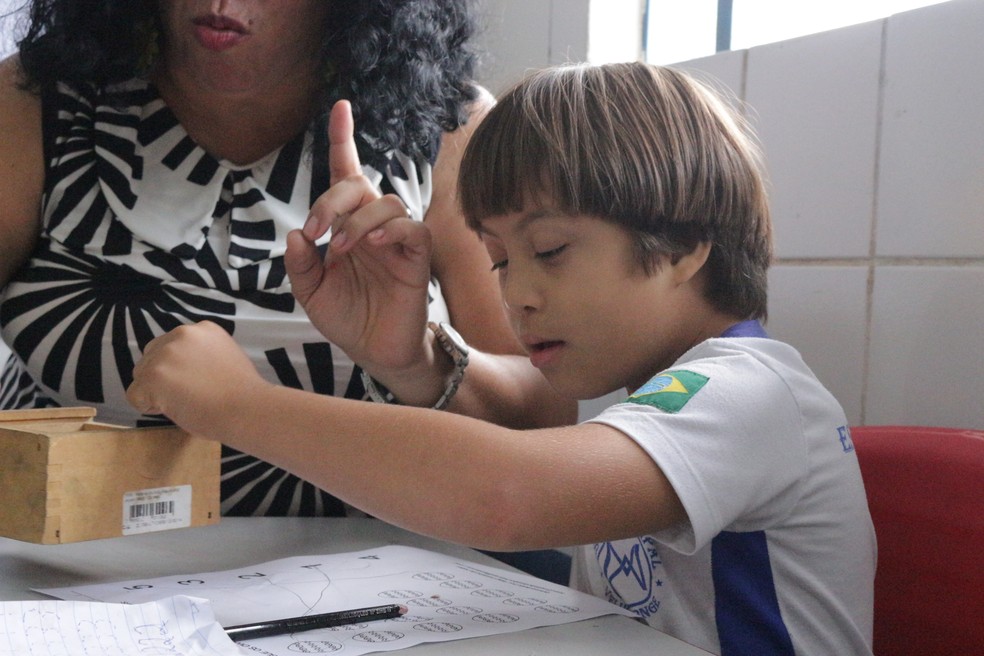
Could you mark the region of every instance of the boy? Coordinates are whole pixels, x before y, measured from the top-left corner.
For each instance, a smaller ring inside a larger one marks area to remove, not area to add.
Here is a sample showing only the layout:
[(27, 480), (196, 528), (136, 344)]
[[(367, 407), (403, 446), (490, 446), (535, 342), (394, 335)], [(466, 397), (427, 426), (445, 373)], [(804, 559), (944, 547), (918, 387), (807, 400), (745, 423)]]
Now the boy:
[[(489, 251), (514, 329), (535, 364), (559, 392), (585, 400), (625, 387), (630, 398), (580, 426), (521, 432), (457, 415), (404, 406), (352, 402), (267, 385), (224, 333), (211, 323), (177, 329), (149, 346), (128, 395), (138, 410), (161, 412), (191, 432), (231, 444), (294, 472), (381, 519), (426, 534), (487, 549), (504, 550), (593, 544), (578, 550), (572, 583), (634, 610), (651, 625), (717, 654), (870, 654), (875, 540), (843, 411), (791, 347), (767, 338), (758, 320), (766, 315), (766, 273), (771, 254), (768, 211), (755, 149), (737, 120), (713, 94), (682, 73), (639, 63), (597, 67), (569, 67), (536, 73), (504, 96), (476, 130), (460, 169), (461, 207)], [(430, 244), (427, 228), (406, 219), (398, 201), (372, 194), (351, 148), (351, 118), (344, 103), (333, 112), (331, 166), (335, 185), (315, 206), (303, 234), (294, 234), (287, 263), (296, 296), (320, 330), (373, 374), (366, 382), (379, 400), (444, 405), (464, 371), (480, 376), (486, 363), (442, 326), (424, 327)], [(412, 388), (423, 367), (445, 367), (451, 381), (445, 390)], [(329, 256), (323, 261), (313, 241), (332, 227)]]

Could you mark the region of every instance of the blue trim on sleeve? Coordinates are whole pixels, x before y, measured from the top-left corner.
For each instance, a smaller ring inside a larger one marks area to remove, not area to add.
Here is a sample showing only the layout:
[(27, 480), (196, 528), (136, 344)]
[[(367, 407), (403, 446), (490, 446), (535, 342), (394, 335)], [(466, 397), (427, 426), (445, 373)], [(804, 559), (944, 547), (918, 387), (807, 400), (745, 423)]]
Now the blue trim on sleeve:
[(747, 533), (721, 532), (712, 541), (712, 574), (714, 585), (716, 622), (722, 656), (795, 656), (791, 639), (780, 612), (765, 533), (760, 531)]

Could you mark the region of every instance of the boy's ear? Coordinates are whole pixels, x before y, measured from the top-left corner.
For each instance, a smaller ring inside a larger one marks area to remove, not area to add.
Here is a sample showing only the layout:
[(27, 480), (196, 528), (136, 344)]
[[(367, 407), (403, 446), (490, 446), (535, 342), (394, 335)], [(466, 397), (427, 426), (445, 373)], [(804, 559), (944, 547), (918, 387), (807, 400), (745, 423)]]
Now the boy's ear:
[(692, 251), (679, 257), (675, 262), (670, 265), (673, 271), (673, 275), (674, 281), (678, 284), (682, 284), (691, 280), (701, 269), (708, 259), (712, 244), (710, 241), (700, 241)]

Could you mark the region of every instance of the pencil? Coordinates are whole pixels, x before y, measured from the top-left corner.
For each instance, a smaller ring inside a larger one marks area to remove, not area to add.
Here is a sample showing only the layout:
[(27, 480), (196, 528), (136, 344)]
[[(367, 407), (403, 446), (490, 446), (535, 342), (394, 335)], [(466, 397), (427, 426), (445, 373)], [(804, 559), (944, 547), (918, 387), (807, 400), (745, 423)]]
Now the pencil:
[(386, 605), (339, 611), (298, 617), (280, 619), (226, 627), (225, 630), (231, 639), (236, 642), (292, 633), (386, 619), (391, 619), (405, 614), (408, 609), (403, 605), (392, 604)]

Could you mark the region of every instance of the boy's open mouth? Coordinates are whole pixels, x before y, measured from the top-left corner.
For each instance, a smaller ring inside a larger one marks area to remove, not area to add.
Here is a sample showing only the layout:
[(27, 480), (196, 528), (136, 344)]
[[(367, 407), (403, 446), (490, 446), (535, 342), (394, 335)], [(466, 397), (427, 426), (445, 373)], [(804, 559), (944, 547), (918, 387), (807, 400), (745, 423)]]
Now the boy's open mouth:
[(535, 343), (528, 346), (529, 352), (539, 352), (547, 350), (561, 345), (564, 343), (561, 341), (554, 340), (552, 341), (547, 341)]
[(555, 339), (527, 344), (527, 348), (530, 362), (534, 367), (543, 368), (548, 366), (555, 361), (561, 352), (562, 348), (566, 343)]

